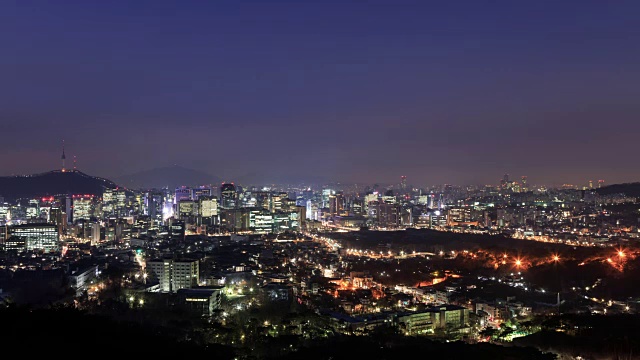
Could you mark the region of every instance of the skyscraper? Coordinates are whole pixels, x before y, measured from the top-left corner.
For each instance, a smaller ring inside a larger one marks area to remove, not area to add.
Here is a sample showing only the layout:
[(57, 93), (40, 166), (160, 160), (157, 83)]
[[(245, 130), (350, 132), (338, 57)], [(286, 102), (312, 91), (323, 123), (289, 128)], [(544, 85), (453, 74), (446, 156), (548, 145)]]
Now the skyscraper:
[(220, 189), (220, 204), (222, 208), (227, 209), (232, 209), (236, 207), (236, 188), (234, 183), (223, 183)]
[(507, 188), (507, 187), (509, 183), (509, 174), (504, 174), (503, 179), (501, 181), (501, 188), (503, 189)]

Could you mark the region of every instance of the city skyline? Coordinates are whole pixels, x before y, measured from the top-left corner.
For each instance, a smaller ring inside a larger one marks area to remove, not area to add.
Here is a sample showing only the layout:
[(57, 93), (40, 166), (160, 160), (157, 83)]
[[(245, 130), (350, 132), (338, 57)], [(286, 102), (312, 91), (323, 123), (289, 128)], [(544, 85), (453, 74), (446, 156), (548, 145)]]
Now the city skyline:
[[(200, 171), (175, 165), (152, 169), (114, 178), (98, 176), (126, 188), (143, 190), (156, 188), (201, 187), (215, 187), (228, 183), (252, 187), (259, 186), (307, 186), (315, 188), (331, 188), (333, 184), (339, 187), (352, 185), (368, 187), (373, 186), (379, 190), (392, 188), (404, 191), (415, 191), (420, 189), (435, 188), (446, 186), (465, 187), (469, 188), (474, 187), (491, 187), (512, 190), (512, 188), (519, 192), (542, 190), (549, 188), (578, 189), (595, 189), (615, 184), (607, 183), (604, 179), (591, 179), (575, 183), (554, 183), (548, 184), (531, 182), (527, 175), (516, 176), (506, 173), (493, 182), (483, 184), (479, 183), (456, 184), (448, 183), (437, 183), (417, 184), (409, 182), (406, 175), (400, 175), (396, 181), (383, 182), (375, 181), (364, 181), (346, 182), (334, 179), (318, 176), (307, 178), (292, 177), (290, 181), (286, 178), (270, 179), (255, 177), (245, 177), (226, 179)], [(73, 156), (73, 163), (67, 167), (65, 150), (63, 145), (62, 154), (60, 158), (61, 166), (55, 169), (28, 174), (19, 174), (1, 175), (0, 177), (5, 177), (41, 175), (58, 171), (65, 172), (76, 171), (91, 176), (97, 176), (85, 172), (77, 167), (76, 156)], [(141, 184), (147, 181), (154, 184), (146, 186)], [(627, 182), (618, 184), (633, 184), (639, 182)], [(164, 181), (166, 185), (158, 185)], [(154, 180), (150, 180), (153, 176)]]
[(487, 5), (465, 0), (454, 5), (407, 1), (328, 4), (321, 2), (288, 3), (284, 2), (257, 3), (221, 1), (216, 3), (138, 2), (134, 4), (91, 2), (55, 4), (39, 1), (2, 5), (3, 45), (0, 119), (3, 124), (2, 175), (38, 173), (56, 167), (62, 138), (67, 144), (67, 163), (77, 156), (78, 168), (97, 176), (113, 178), (144, 170), (176, 164), (230, 180), (250, 175), (307, 178), (320, 175), (343, 182), (394, 182), (403, 174), (416, 183), (492, 184), (506, 172), (543, 184), (581, 183), (603, 178), (610, 184), (636, 181), (640, 172), (633, 167), (635, 135), (640, 129), (635, 86), (638, 76), (640, 28), (635, 20), (640, 4), (620, 1), (613, 5), (595, 1), (517, 4), (502, 2)]
[(0, 165), (0, 335), (8, 352), (28, 347), (30, 355), (56, 356), (60, 349), (115, 358), (130, 355), (248, 360), (409, 359), (419, 354), (448, 359), (640, 359), (640, 170), (636, 166), (640, 71), (640, 1), (537, 1), (311, 0), (215, 0), (60, 1), (24, 0), (0, 3)]

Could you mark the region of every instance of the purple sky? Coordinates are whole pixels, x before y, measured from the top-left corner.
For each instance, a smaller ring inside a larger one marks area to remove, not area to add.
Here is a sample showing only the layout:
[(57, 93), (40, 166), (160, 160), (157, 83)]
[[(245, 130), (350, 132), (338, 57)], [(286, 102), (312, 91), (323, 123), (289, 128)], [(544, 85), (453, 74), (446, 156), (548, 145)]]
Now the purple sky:
[(76, 154), (81, 171), (110, 178), (175, 163), (231, 180), (251, 173), (297, 177), (320, 176), (343, 181), (396, 182), (402, 174), (414, 185), (497, 183), (505, 172), (516, 178), (526, 174), (533, 184), (585, 183), (590, 179), (604, 179), (608, 184), (640, 180), (637, 158), (640, 127), (640, 3), (636, 1), (353, 1), (90, 1), (19, 1), (0, 3), (0, 175), (41, 172), (60, 167), (60, 143), (65, 139), (68, 162)]

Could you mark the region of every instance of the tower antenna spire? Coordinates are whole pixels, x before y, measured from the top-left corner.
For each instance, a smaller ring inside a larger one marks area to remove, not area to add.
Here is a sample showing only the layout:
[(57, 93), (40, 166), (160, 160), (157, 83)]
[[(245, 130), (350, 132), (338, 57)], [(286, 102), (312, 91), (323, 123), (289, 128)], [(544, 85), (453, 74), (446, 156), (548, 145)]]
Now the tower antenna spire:
[(65, 172), (65, 159), (66, 161), (65, 149), (64, 140), (62, 140), (62, 154), (61, 158), (62, 162), (62, 172)]

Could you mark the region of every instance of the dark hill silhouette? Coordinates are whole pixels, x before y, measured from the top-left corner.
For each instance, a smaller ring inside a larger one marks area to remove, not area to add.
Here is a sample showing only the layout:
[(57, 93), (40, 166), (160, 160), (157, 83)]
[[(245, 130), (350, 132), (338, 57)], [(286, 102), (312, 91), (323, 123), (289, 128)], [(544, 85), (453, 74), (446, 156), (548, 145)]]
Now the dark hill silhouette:
[(6, 201), (13, 201), (23, 198), (32, 198), (70, 194), (89, 194), (98, 196), (102, 196), (103, 190), (107, 188), (117, 188), (118, 186), (112, 181), (102, 178), (88, 175), (78, 170), (68, 170), (64, 172), (60, 170), (55, 170), (49, 172), (30, 175), (10, 176), (0, 177), (0, 196), (4, 197)]
[(601, 195), (619, 194), (621, 193), (631, 197), (640, 197), (640, 182), (634, 182), (631, 183), (614, 184), (597, 189), (596, 188), (596, 192)]
[(181, 186), (196, 186), (214, 184), (219, 184), (222, 180), (215, 176), (200, 171), (182, 167), (177, 165), (151, 169), (115, 178), (118, 183), (130, 189), (142, 189), (163, 188), (167, 187), (171, 189)]
[[(101, 315), (91, 314), (68, 307), (56, 307), (48, 309), (35, 309), (28, 307), (13, 306), (8, 308), (0, 308), (0, 316), (3, 320), (3, 325), (0, 331), (0, 335), (5, 343), (19, 343), (28, 332), (36, 345), (22, 351), (33, 356), (52, 356), (52, 354), (98, 354), (102, 358), (111, 359), (135, 356), (134, 358), (168, 358), (172, 357), (209, 358), (224, 360), (236, 358), (233, 348), (212, 343), (205, 347), (173, 336), (167, 329), (150, 325), (146, 326), (129, 321), (118, 320)], [(73, 346), (65, 344), (71, 336), (75, 342)], [(53, 324), (57, 325), (55, 331), (48, 330)]]

